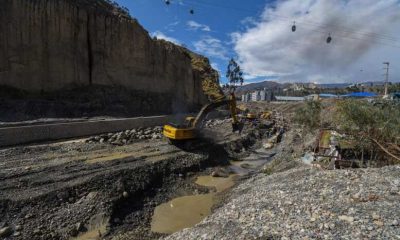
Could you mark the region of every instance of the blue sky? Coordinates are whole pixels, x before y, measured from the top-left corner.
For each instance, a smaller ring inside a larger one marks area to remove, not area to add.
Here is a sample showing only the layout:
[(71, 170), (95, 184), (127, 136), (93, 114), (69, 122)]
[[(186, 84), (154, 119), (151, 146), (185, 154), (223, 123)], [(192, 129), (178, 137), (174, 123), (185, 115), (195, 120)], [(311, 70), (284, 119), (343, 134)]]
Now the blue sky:
[[(247, 4), (247, 1), (239, 0), (222, 1), (214, 0), (171, 0), (171, 4), (168, 7), (163, 0), (116, 0), (121, 5), (127, 7), (130, 11), (131, 16), (137, 18), (140, 23), (150, 34), (159, 36), (169, 38), (187, 46), (190, 49), (208, 57), (215, 68), (221, 70), (221, 82), (225, 82), (225, 71), (230, 57), (237, 57), (233, 49), (234, 45), (231, 38), (231, 33), (244, 30), (251, 22), (250, 17), (255, 17), (261, 15), (266, 4), (266, 0), (250, 0), (253, 4)], [(189, 14), (190, 9), (194, 9), (194, 15)]]
[[(301, 82), (332, 83), (382, 81), (383, 68), (382, 62), (390, 61), (391, 81), (400, 82), (400, 4), (400, 0), (246, 0), (170, 0), (171, 4), (167, 6), (164, 0), (116, 0), (120, 5), (128, 8), (132, 17), (136, 18), (151, 35), (185, 45), (190, 49), (209, 58), (214, 68), (220, 71), (222, 84), (226, 82), (225, 74), (228, 61), (232, 57), (236, 58), (245, 73), (245, 83), (272, 80), (280, 82)], [(291, 28), (295, 20), (298, 29), (292, 33)], [(333, 39), (330, 44), (325, 43), (329, 33)], [(193, 15), (189, 13), (191, 9), (195, 10)]]

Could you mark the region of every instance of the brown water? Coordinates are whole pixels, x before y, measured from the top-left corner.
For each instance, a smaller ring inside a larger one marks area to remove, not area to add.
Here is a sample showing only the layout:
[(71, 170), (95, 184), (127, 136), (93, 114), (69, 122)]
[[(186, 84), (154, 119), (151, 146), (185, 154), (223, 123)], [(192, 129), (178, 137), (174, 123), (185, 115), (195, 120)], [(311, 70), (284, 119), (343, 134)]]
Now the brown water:
[(202, 176), (198, 177), (195, 183), (202, 186), (211, 187), (215, 187), (217, 191), (217, 192), (221, 192), (232, 187), (234, 185), (234, 181), (233, 179), (235, 175), (231, 175), (227, 178), (221, 178), (209, 176)]
[[(203, 220), (206, 216), (210, 215), (212, 206), (216, 203), (215, 196), (216, 193), (211, 193), (207, 194), (204, 194), (180, 197), (163, 204), (157, 206), (153, 214), (151, 229), (154, 232), (170, 234), (185, 228), (191, 227)], [(196, 179), (196, 184), (209, 187), (215, 187), (218, 193), (234, 186), (234, 175), (232, 175), (227, 178), (217, 178), (209, 176), (201, 176)]]
[(199, 195), (187, 196), (176, 198), (166, 203), (157, 206), (154, 212), (153, 219), (151, 225), (151, 230), (154, 232), (170, 234), (185, 228), (193, 226), (198, 223), (207, 216), (211, 213), (211, 208), (213, 205), (213, 200), (214, 194), (203, 194)]

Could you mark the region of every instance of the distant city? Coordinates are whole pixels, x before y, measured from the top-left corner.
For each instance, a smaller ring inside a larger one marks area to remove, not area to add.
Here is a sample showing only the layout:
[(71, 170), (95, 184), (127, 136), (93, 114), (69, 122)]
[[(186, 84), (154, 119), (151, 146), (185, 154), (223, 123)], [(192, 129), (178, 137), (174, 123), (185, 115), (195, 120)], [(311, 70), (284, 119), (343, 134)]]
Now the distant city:
[[(257, 101), (303, 101), (309, 99), (344, 97), (374, 97), (384, 93), (384, 82), (345, 83), (321, 84), (309, 83), (285, 83), (281, 84), (273, 81), (264, 81), (266, 82), (254, 83), (242, 86), (237, 89), (237, 95), (240, 96), (240, 100), (244, 102)], [(400, 83), (389, 83), (389, 93), (400, 92)]]

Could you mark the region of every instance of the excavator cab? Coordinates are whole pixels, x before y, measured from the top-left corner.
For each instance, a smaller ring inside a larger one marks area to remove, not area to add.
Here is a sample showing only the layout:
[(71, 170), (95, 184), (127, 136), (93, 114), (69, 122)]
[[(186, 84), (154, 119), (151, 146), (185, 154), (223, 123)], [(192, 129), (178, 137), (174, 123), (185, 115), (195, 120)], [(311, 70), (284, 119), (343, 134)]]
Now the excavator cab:
[(170, 123), (164, 126), (163, 131), (163, 135), (168, 139), (171, 141), (178, 140), (183, 140), (194, 139), (196, 136), (196, 134), (194, 126), (195, 117), (185, 117), (185, 123), (183, 124), (178, 124)]
[(165, 125), (163, 129), (163, 135), (168, 139), (171, 141), (182, 140), (187, 140), (196, 138), (196, 132), (194, 128), (192, 127), (187, 127), (171, 124), (167, 124), (169, 125)]

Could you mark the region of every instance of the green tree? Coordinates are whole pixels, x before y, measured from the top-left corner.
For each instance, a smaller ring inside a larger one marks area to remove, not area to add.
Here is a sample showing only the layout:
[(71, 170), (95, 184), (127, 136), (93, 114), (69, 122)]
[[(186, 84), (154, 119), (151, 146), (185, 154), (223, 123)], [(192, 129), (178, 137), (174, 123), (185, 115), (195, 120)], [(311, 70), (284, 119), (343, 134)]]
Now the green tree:
[(382, 160), (386, 159), (392, 161), (394, 158), (398, 163), (400, 159), (400, 106), (398, 103), (389, 101), (373, 102), (372, 103), (361, 100), (346, 100), (344, 101), (338, 102), (337, 107), (338, 113), (337, 118), (338, 126), (338, 130), (351, 136), (354, 140), (355, 148), (360, 149), (361, 152), (370, 152), (371, 159), (378, 157)]
[(226, 77), (228, 78), (230, 85), (230, 91), (235, 91), (236, 88), (238, 84), (242, 85), (244, 80), (243, 77), (243, 73), (240, 67), (234, 59), (232, 58), (229, 62), (227, 69)]
[(294, 116), (294, 120), (296, 123), (301, 125), (309, 129), (316, 129), (320, 126), (322, 106), (320, 101), (306, 101), (305, 105), (297, 109)]

